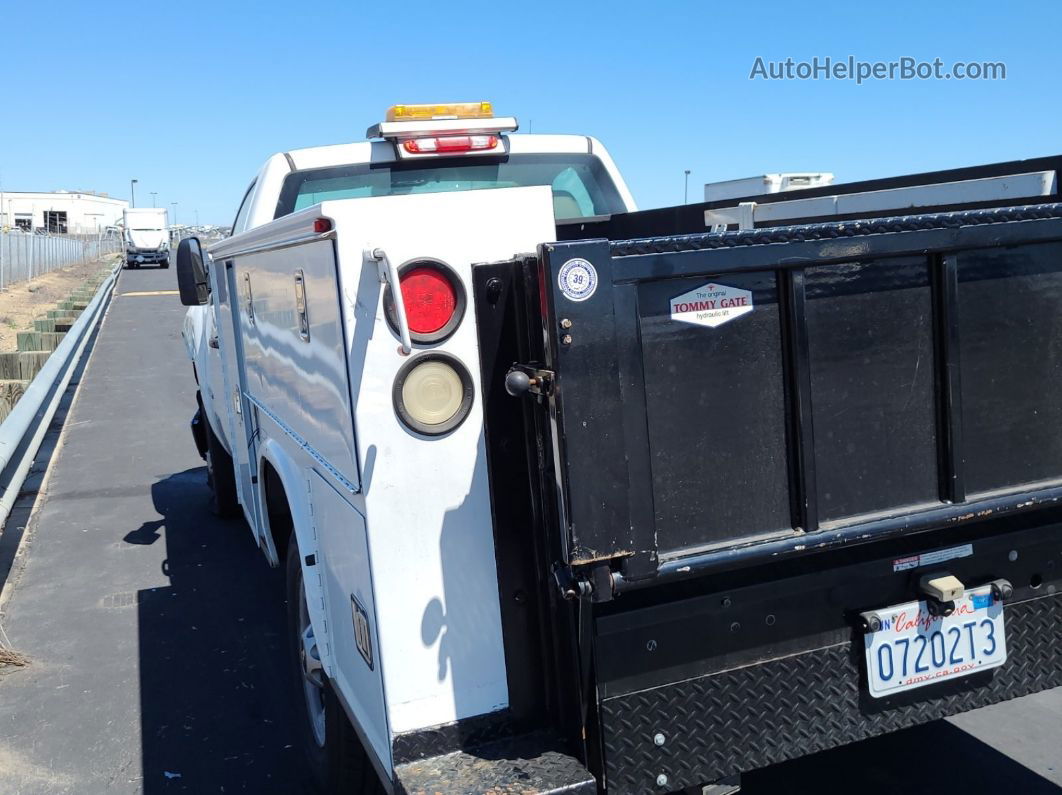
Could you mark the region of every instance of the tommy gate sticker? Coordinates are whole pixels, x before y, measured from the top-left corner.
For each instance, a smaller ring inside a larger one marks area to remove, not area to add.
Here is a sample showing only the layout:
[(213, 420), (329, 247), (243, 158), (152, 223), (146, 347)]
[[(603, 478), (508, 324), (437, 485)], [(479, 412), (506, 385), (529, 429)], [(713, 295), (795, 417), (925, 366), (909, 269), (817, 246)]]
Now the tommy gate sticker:
[(713, 283), (709, 283), (670, 299), (671, 320), (714, 328), (752, 311), (754, 307), (752, 292), (744, 289)]

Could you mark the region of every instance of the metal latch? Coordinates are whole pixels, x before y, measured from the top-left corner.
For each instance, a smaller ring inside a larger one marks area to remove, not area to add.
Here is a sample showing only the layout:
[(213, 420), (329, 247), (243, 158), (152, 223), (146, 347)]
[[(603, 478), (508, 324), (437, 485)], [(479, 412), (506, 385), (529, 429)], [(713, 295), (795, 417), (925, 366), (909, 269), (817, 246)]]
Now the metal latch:
[(520, 397), (528, 393), (539, 396), (552, 394), (555, 375), (553, 371), (533, 367), (529, 365), (514, 364), (505, 375), (505, 388), (508, 394), (514, 397)]
[(243, 288), (245, 307), (245, 311), (247, 316), (248, 324), (254, 326), (256, 322), (253, 300), (253, 294), (251, 285), (250, 274), (248, 271), (243, 274)]
[(295, 270), (294, 278), (295, 282), (295, 301), (296, 311), (299, 321), (299, 336), (305, 342), (309, 342), (310, 338), (310, 330), (307, 312), (307, 305), (305, 291), (305, 278), (303, 269), (301, 268)]

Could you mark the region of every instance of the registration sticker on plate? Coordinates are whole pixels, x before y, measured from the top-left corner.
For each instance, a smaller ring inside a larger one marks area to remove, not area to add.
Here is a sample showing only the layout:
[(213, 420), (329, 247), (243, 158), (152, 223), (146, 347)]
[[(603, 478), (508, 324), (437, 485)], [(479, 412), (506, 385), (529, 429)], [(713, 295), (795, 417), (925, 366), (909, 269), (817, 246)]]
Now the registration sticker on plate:
[(881, 628), (865, 634), (865, 645), (869, 692), (872, 697), (878, 698), (1001, 666), (1006, 662), (1003, 603), (993, 598), (991, 586), (966, 591), (962, 599), (956, 600), (954, 612), (949, 617), (931, 616), (925, 602), (911, 602), (876, 611)]

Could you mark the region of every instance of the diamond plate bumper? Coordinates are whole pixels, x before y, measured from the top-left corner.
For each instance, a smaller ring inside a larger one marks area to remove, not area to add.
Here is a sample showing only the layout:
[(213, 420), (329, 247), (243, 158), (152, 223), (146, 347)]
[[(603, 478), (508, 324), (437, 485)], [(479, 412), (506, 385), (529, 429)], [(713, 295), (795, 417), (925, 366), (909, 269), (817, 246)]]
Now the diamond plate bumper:
[[(667, 776), (668, 791), (690, 786), (1058, 686), (1062, 686), (1062, 596), (1054, 595), (1007, 606), (1008, 663), (1002, 668), (875, 702), (864, 693), (861, 644), (846, 643), (605, 699), (600, 704), (609, 793), (661, 793), (655, 782), (660, 773)], [(658, 733), (666, 737), (663, 746), (653, 742)]]

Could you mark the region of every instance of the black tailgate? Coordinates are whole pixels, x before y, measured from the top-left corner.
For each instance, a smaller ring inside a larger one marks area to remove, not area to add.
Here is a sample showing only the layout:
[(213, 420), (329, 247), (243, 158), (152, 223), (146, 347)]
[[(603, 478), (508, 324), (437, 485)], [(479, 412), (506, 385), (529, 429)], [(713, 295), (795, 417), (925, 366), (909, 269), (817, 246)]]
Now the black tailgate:
[(578, 241), (541, 247), (546, 366), (556, 373), (551, 405), (561, 496), (565, 562), (575, 566), (608, 563), (617, 589), (663, 576), (680, 577), (733, 562), (936, 528), (986, 514), (1031, 509), (1062, 497), (1062, 318), (1062, 204), (627, 241)]

